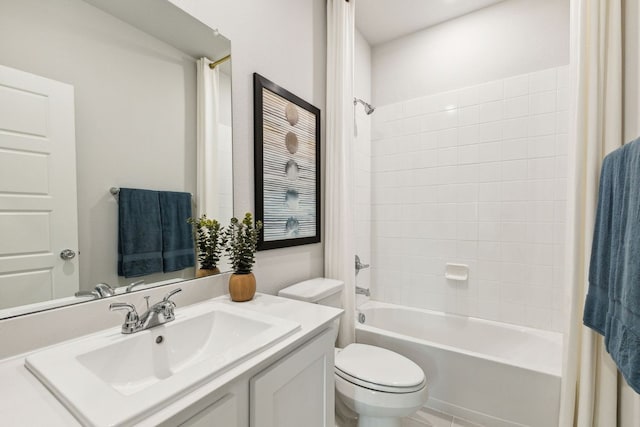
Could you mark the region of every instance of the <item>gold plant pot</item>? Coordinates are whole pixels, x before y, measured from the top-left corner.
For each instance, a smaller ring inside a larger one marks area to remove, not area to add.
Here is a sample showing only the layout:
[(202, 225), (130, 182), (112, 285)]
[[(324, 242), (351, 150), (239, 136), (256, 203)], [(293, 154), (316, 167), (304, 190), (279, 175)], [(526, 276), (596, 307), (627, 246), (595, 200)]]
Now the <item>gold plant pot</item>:
[(229, 291), (232, 301), (238, 302), (242, 302), (251, 300), (255, 294), (256, 290), (256, 280), (253, 273), (241, 274), (234, 273), (230, 276), (229, 283)]
[(220, 273), (220, 271), (218, 267), (216, 267), (212, 269), (205, 269), (201, 268), (196, 271), (196, 278), (206, 277), (208, 276), (215, 275)]

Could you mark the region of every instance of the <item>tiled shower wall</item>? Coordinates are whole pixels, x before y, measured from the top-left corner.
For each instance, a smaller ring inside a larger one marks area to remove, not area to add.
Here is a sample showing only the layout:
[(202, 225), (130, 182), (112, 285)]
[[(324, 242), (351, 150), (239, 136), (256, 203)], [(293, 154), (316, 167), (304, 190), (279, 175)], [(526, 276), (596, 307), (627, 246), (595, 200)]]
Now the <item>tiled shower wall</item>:
[[(559, 67), (379, 107), (372, 117), (372, 213), (371, 224), (372, 256), (372, 297), (378, 300), (552, 330), (561, 331), (563, 324), (563, 268), (568, 126), (568, 67)], [(469, 279), (463, 283), (444, 279), (445, 263), (469, 264)]]

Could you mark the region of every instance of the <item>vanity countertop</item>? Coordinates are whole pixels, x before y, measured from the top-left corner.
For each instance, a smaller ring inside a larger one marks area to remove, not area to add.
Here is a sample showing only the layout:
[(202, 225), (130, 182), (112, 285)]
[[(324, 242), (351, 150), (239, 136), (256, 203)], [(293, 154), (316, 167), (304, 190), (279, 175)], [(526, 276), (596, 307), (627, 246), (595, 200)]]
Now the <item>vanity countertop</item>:
[[(154, 426), (186, 408), (219, 388), (252, 371), (262, 369), (280, 358), (313, 336), (325, 329), (341, 314), (342, 310), (330, 307), (315, 305), (258, 293), (251, 302), (233, 303), (227, 294), (214, 299), (226, 304), (237, 305), (244, 309), (291, 320), (300, 323), (300, 329), (280, 342), (252, 357), (178, 400), (168, 405), (138, 425), (145, 426)], [(24, 360), (31, 353), (26, 353), (0, 361), (0, 415), (3, 425), (18, 426), (28, 426), (45, 425), (51, 427), (80, 425), (67, 409), (24, 367)]]

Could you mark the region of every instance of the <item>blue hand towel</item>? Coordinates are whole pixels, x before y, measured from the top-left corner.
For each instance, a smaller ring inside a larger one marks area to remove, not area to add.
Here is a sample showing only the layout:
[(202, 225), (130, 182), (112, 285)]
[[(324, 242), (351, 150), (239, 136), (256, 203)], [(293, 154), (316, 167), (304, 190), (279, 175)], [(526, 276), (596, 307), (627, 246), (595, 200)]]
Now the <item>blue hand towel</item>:
[(598, 201), (589, 270), (589, 287), (584, 310), (583, 323), (603, 335), (605, 334), (609, 300), (609, 291), (613, 286), (617, 252), (621, 240), (620, 229), (623, 212), (623, 202), (622, 181), (624, 177), (624, 146), (623, 149), (616, 150), (605, 157), (601, 171)]
[(636, 392), (640, 393), (640, 139), (624, 146), (624, 162), (625, 176), (622, 182), (623, 202), (622, 212), (614, 212), (621, 220), (621, 241), (617, 248), (614, 286), (609, 291), (609, 305), (605, 335), (605, 342), (607, 350), (611, 355), (621, 373), (628, 383)]
[(160, 208), (158, 192), (147, 190), (121, 188), (119, 194), (119, 222), (118, 245), (118, 276), (135, 277), (162, 271), (162, 231), (160, 215)]
[(615, 151), (604, 159), (601, 177), (598, 205), (590, 265), (588, 294), (585, 303), (584, 324), (604, 335), (606, 348), (626, 381), (636, 392), (640, 393), (640, 194), (640, 138)]
[(191, 201), (191, 194), (182, 192), (173, 192), (163, 191), (159, 193), (162, 229), (162, 253), (164, 272), (169, 272), (181, 270), (195, 265), (195, 258), (194, 243), (192, 227), (186, 220), (192, 216)]

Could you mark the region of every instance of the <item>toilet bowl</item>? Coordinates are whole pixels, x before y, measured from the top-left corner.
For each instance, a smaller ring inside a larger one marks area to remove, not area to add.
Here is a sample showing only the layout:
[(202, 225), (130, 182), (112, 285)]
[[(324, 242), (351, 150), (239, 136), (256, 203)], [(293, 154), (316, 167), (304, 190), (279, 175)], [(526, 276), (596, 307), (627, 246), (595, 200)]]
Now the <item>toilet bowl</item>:
[(351, 344), (343, 349), (336, 352), (334, 377), (336, 386), (336, 397), (350, 410), (358, 415), (358, 427), (401, 427), (401, 418), (412, 414), (426, 403), (428, 396), (426, 379), (421, 368), (410, 360), (394, 352), (378, 347), (362, 344)]
[[(428, 396), (427, 382), (423, 370), (408, 358), (386, 349), (369, 345), (355, 343), (335, 351), (335, 367), (334, 372), (337, 414), (339, 419), (350, 419), (357, 418), (357, 427), (401, 427), (401, 418), (412, 414), (426, 403)], [(317, 278), (293, 285), (280, 291), (279, 296), (315, 303), (340, 307), (340, 295), (344, 286), (343, 282), (331, 279)], [(335, 324), (336, 336), (338, 328)]]

